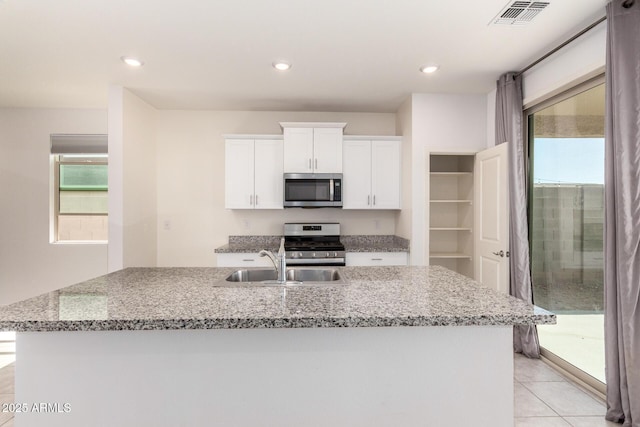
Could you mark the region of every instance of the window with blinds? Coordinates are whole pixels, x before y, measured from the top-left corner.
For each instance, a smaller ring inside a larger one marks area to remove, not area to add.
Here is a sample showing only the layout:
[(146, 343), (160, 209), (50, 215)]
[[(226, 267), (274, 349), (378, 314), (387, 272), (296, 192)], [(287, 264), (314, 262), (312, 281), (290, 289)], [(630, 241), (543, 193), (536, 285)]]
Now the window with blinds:
[(52, 219), (53, 229), (52, 240), (56, 242), (106, 242), (108, 238), (108, 155), (106, 135), (51, 135), (51, 145), (53, 194)]

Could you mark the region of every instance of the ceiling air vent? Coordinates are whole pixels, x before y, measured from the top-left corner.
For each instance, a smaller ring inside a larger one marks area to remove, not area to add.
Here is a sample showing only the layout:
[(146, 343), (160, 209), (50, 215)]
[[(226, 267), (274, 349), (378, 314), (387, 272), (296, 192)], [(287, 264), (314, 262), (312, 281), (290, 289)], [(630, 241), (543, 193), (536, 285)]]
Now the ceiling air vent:
[(543, 10), (550, 4), (549, 2), (531, 1), (513, 1), (508, 4), (500, 13), (493, 18), (490, 24), (497, 25), (522, 25), (530, 22)]

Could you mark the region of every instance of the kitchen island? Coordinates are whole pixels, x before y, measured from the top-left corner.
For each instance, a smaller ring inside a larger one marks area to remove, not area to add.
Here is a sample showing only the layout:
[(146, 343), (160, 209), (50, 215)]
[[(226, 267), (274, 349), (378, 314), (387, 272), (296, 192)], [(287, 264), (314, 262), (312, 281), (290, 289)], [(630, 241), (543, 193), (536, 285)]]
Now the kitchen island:
[(512, 324), (555, 324), (554, 314), (488, 289), (467, 278), (440, 267), (340, 267), (347, 284), (308, 286), (220, 286), (233, 268), (129, 268), (0, 309), (0, 330), (17, 330), (16, 403), (49, 403), (51, 411), (16, 413), (16, 426), (178, 426), (327, 426), (448, 425), (507, 426), (513, 423), (513, 373)]

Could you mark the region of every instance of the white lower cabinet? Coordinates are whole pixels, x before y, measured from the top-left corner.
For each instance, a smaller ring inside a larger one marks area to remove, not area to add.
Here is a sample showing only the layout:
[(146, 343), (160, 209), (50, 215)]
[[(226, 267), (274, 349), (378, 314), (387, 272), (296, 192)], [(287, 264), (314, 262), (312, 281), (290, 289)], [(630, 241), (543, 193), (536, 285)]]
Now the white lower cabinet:
[(408, 265), (408, 252), (346, 252), (346, 266), (393, 266)]
[(261, 257), (256, 253), (217, 253), (217, 267), (273, 267), (273, 265), (268, 257)]
[[(346, 266), (393, 266), (408, 265), (408, 252), (348, 252), (346, 255)], [(236, 267), (240, 268), (255, 267), (261, 267), (274, 268), (268, 257), (261, 257), (256, 253), (217, 253), (217, 267)]]

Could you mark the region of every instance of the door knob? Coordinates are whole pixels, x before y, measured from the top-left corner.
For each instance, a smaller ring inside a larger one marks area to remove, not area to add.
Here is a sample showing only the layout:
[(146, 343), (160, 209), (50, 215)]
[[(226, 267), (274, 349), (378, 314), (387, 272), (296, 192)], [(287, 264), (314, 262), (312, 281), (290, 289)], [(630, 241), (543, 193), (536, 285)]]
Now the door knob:
[(504, 252), (505, 251), (501, 250), (498, 252), (491, 252), (495, 255), (497, 255), (501, 257), (504, 257)]

